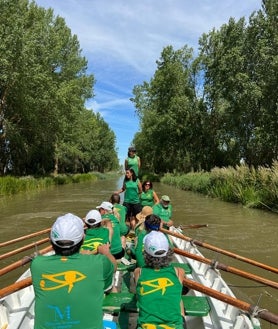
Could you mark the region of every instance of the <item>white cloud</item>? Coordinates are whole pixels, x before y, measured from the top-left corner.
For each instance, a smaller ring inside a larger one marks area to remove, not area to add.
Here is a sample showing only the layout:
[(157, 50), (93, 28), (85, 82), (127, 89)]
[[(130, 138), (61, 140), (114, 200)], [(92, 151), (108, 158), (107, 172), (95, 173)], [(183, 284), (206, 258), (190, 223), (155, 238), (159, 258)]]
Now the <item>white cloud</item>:
[(129, 100), (131, 96), (134, 85), (140, 84), (145, 80), (149, 80), (153, 75), (156, 68), (156, 62), (165, 46), (172, 45), (176, 50), (186, 45), (197, 49), (198, 40), (201, 35), (228, 22), (230, 16), (238, 19), (243, 16), (248, 18), (252, 12), (261, 8), (261, 0), (194, 0), (97, 0), (36, 0), (37, 4), (46, 8), (52, 7), (55, 14), (65, 18), (66, 23), (77, 36), (84, 54), (88, 61), (88, 73), (93, 73), (96, 79), (95, 92), (95, 98), (87, 103), (87, 107), (99, 112), (117, 134), (117, 143), (119, 150), (119, 156), (122, 160), (126, 154), (126, 150), (138, 128), (138, 121), (134, 113), (133, 106)]

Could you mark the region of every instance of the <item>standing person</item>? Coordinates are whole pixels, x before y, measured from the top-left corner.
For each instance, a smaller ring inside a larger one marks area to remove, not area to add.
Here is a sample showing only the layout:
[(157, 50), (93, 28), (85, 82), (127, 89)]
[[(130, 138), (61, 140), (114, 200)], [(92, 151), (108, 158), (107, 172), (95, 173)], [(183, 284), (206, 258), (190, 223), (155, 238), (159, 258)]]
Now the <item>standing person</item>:
[(163, 228), (168, 229), (169, 229), (170, 226), (174, 225), (174, 223), (172, 219), (172, 205), (170, 204), (170, 200), (169, 196), (165, 195), (163, 195), (159, 203), (153, 206), (153, 213), (159, 216), (160, 217), (162, 222)]
[(148, 180), (149, 181), (144, 181), (142, 185), (142, 192), (140, 197), (140, 201), (142, 206), (149, 206), (153, 207), (154, 205), (159, 203), (159, 199), (156, 192), (153, 190), (153, 186), (152, 182)]
[(80, 218), (69, 213), (57, 218), (51, 229), (50, 238), (55, 254), (50, 256), (38, 256), (31, 262), (31, 272), (33, 285), (35, 293), (35, 320), (34, 329), (53, 329), (60, 328), (83, 329), (87, 328), (94, 329), (103, 328), (103, 318), (102, 305), (104, 292), (112, 287), (113, 274), (116, 269), (116, 262), (114, 258), (110, 253), (108, 245), (102, 245), (98, 247), (98, 254), (94, 255), (86, 255), (78, 253), (83, 242), (84, 234), (84, 223)]
[(134, 274), (136, 285), (136, 292), (139, 310), (138, 323), (137, 329), (148, 328), (159, 328), (184, 329), (183, 325), (184, 321), (184, 311), (181, 297), (182, 293), (182, 283), (185, 273), (182, 268), (174, 267), (170, 264), (172, 259), (173, 251), (169, 248), (169, 244), (165, 235), (160, 232), (152, 231), (145, 236), (144, 241), (144, 254), (146, 267), (139, 267), (135, 269)]
[(101, 226), (102, 219), (101, 216), (100, 212), (97, 210), (90, 210), (87, 214), (84, 220), (87, 226), (87, 229), (86, 229), (84, 241), (81, 247), (81, 252), (85, 253), (85, 250), (95, 254), (97, 253), (97, 249), (99, 245), (106, 244), (110, 245), (109, 233), (109, 229), (105, 227)]
[(99, 211), (101, 215), (102, 219), (103, 226), (109, 228), (109, 226), (113, 228), (113, 233), (111, 241), (111, 253), (115, 258), (116, 259), (121, 259), (124, 255), (125, 252), (123, 246), (122, 248), (122, 244), (120, 232), (120, 225), (119, 221), (116, 217), (113, 212), (113, 207), (112, 203), (105, 201), (100, 204), (100, 205), (96, 207)]
[(127, 158), (125, 160), (125, 170), (129, 169), (133, 169), (137, 177), (139, 176), (139, 171), (141, 166), (141, 162), (140, 157), (136, 155), (136, 150), (134, 146), (132, 146), (128, 148)]
[(120, 193), (125, 192), (123, 205), (127, 208), (127, 219), (130, 225), (131, 229), (134, 229), (136, 221), (135, 222), (135, 217), (142, 209), (142, 207), (140, 201), (140, 195), (142, 192), (142, 186), (140, 181), (137, 177), (133, 169), (127, 169), (123, 183), (123, 185), (121, 189), (115, 192), (119, 194)]

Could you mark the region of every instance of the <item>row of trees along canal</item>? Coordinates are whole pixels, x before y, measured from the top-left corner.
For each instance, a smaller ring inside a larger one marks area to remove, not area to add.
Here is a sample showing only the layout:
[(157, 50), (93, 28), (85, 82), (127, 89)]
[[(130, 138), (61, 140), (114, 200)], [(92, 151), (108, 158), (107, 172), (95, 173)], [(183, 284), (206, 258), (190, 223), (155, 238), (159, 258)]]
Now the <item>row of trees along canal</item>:
[[(232, 18), (218, 29), (202, 35), (199, 40), (199, 52), (195, 55), (187, 45), (175, 51), (171, 45), (163, 49), (154, 74), (150, 81), (134, 87), (132, 100), (140, 121), (140, 131), (135, 135), (134, 142), (141, 157), (143, 165), (147, 170), (157, 172), (187, 172), (193, 169), (209, 170), (216, 166), (236, 165), (243, 158), (248, 165), (270, 165), (277, 157), (278, 145), (277, 122), (278, 72), (278, 24), (277, 19), (278, 1), (263, 0), (261, 10), (251, 14), (247, 23), (243, 17), (237, 21)], [(94, 76), (86, 74), (87, 62), (82, 55), (77, 37), (73, 35), (62, 17), (54, 17), (52, 9), (47, 10), (25, 0), (1, 1), (0, 61), (0, 175), (7, 172), (20, 175), (55, 172), (80, 172), (92, 170), (109, 170), (118, 167), (114, 133), (100, 116), (84, 108), (85, 101), (93, 96)]]
[(202, 169), (209, 170), (214, 167), (233, 166), (243, 159), (247, 165), (259, 166), (272, 164), (273, 159), (277, 159), (278, 145), (278, 122), (277, 118), (278, 90), (278, 1), (264, 0), (260, 10), (251, 14), (248, 22), (243, 18), (236, 21), (232, 18), (218, 29), (202, 35), (199, 40), (199, 52), (195, 58), (194, 53), (187, 45), (175, 51), (171, 45), (164, 48), (157, 63), (157, 68), (151, 80), (133, 88), (133, 99), (140, 121), (141, 131), (135, 135), (136, 149), (144, 156), (143, 164), (151, 170), (158, 172), (185, 172)]
[(81, 54), (79, 42), (76, 35), (72, 35), (63, 18), (54, 16), (51, 9), (46, 10), (27, 0), (14, 0), (10, 1), (1, 1), (0, 6), (0, 162), (0, 174), (8, 173), (16, 175), (39, 174), (47, 174), (55, 171), (61, 173), (69, 172), (102, 171), (118, 168), (118, 160), (115, 146), (116, 138), (114, 133), (101, 116), (85, 108), (85, 101), (93, 96), (94, 76), (86, 74), (87, 66), (87, 61)]

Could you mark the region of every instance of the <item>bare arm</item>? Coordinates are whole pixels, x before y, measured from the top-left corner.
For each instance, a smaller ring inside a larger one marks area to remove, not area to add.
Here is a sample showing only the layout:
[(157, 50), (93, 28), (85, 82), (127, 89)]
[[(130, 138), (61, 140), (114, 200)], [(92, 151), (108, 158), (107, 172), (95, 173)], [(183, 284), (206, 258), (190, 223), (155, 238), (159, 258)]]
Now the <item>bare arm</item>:
[(117, 268), (117, 264), (116, 260), (113, 255), (112, 255), (110, 251), (109, 244), (103, 244), (98, 247), (98, 253), (101, 254), (105, 255), (113, 264), (114, 266), (114, 272), (115, 272)]
[(142, 185), (140, 181), (138, 179), (138, 189), (140, 195), (142, 192)]
[(154, 190), (153, 193), (154, 204), (158, 204), (160, 201), (156, 192)]
[(139, 156), (138, 158), (138, 167), (140, 170), (141, 166), (141, 160)]

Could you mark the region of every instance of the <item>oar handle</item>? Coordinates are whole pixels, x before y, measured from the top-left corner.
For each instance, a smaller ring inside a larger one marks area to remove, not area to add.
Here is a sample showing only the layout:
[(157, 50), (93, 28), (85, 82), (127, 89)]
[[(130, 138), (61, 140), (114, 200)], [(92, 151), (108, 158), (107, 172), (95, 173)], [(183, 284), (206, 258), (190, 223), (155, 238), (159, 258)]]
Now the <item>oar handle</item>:
[(184, 250), (182, 250), (178, 248), (173, 248), (174, 252), (181, 255), (198, 261), (204, 263), (208, 264), (217, 269), (223, 270), (227, 272), (232, 273), (251, 280), (270, 286), (274, 288), (278, 289), (278, 282), (272, 281), (262, 277), (255, 275), (251, 273), (240, 270), (234, 267), (227, 266), (227, 265), (216, 262), (213, 260), (205, 258), (195, 254), (193, 254)]
[(31, 277), (29, 277), (22, 280), (16, 282), (8, 286), (1, 289), (0, 290), (0, 299), (5, 297), (26, 287), (31, 285), (32, 284), (32, 280)]
[(41, 240), (35, 242), (22, 247), (6, 253), (1, 255), (0, 256), (0, 260), (4, 259), (19, 253), (27, 250), (40, 245), (45, 243), (49, 241), (49, 238), (45, 238)]
[(206, 227), (208, 227), (208, 224), (192, 224), (184, 225), (182, 224), (177, 226), (180, 227), (182, 229), (196, 229)]
[(160, 231), (186, 241), (194, 243), (195, 245), (203, 247), (207, 249), (212, 250), (217, 252), (231, 257), (236, 259), (253, 265), (278, 274), (278, 268), (272, 267), (270, 266), (256, 261), (239, 255), (223, 249), (202, 242), (191, 238), (184, 235), (161, 228)]
[(186, 278), (183, 279), (183, 284), (189, 288), (203, 293), (209, 296), (217, 299), (234, 306), (249, 313), (250, 315), (255, 316), (277, 325), (278, 323), (278, 315), (263, 309), (260, 309), (256, 306), (254, 306), (238, 299), (222, 293), (211, 288), (207, 287), (203, 285)]
[[(30, 262), (37, 254), (36, 252), (36, 254), (32, 254), (23, 258), (22, 259), (11, 264), (1, 269), (0, 270), (0, 276), (1, 276), (7, 273), (24, 265)], [(43, 249), (38, 252), (40, 254), (44, 254), (52, 250), (52, 246), (49, 246)]]
[(9, 245), (18, 242), (40, 235), (50, 232), (51, 228), (49, 228), (36, 232), (32, 233), (15, 239), (0, 243), (0, 247), (8, 246)]

